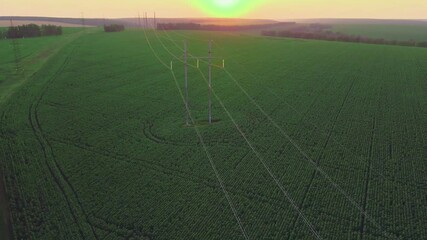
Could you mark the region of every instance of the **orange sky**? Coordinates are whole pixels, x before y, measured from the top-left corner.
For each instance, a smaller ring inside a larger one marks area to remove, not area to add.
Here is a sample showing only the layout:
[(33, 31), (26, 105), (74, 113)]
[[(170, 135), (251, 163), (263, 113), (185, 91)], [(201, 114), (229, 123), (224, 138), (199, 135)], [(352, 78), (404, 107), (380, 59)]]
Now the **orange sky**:
[[(0, 0), (0, 16), (37, 16), (80, 17), (83, 11), (86, 18), (97, 17), (135, 17), (140, 12), (146, 11), (151, 12), (156, 11), (160, 17), (207, 17), (206, 11), (199, 10), (191, 1), (239, 1), (242, 5), (247, 4), (250, 0), (5, 0)], [(248, 11), (242, 16), (240, 12), (235, 17), (280, 19), (295, 18), (382, 18), (405, 19), (427, 19), (427, 0), (309, 0), (259, 0), (261, 3), (255, 8)], [(220, 17), (221, 13), (217, 12), (216, 16)]]

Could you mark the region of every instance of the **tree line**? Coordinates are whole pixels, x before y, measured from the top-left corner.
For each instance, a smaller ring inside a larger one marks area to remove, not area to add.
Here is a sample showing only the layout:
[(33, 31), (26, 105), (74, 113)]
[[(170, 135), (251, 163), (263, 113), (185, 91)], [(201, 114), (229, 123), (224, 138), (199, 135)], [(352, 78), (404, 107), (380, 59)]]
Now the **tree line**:
[(296, 29), (291, 30), (279, 31), (262, 31), (262, 36), (283, 37), (291, 38), (310, 39), (333, 41), (347, 42), (362, 43), (375, 44), (392, 45), (407, 46), (418, 47), (422, 47), (427, 48), (427, 42), (423, 42), (411, 40), (405, 41), (392, 40), (388, 40), (380, 38), (372, 38), (361, 36), (343, 34), (343, 33), (328, 31), (303, 31)]
[(260, 29), (268, 27), (282, 26), (293, 25), (297, 23), (291, 22), (281, 22), (279, 23), (265, 24), (243, 25), (205, 25), (193, 23), (161, 23), (157, 24), (157, 30), (191, 30), (212, 31), (240, 31), (245, 30)]
[(104, 31), (107, 32), (121, 32), (125, 30), (125, 29), (124, 25), (114, 24), (110, 25), (104, 25)]
[(63, 31), (61, 26), (49, 25), (45, 25), (39, 26), (35, 24), (29, 24), (27, 25), (22, 25), (14, 27), (9, 27), (5, 32), (1, 33), (1, 38), (11, 39), (26, 38), (38, 37), (45, 36), (53, 36), (62, 35)]

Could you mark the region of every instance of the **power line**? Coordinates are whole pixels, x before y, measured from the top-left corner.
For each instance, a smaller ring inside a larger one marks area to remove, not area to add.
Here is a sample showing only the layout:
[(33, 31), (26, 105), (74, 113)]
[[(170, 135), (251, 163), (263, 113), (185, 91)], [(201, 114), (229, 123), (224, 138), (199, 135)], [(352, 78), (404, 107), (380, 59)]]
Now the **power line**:
[[(207, 57), (199, 56), (197, 57), (193, 56), (190, 58), (196, 58), (198, 63), (198, 61), (201, 59), (207, 58), (208, 60), (208, 74), (209, 78), (208, 91), (208, 122), (210, 126), (212, 123), (212, 41), (209, 41), (208, 48), (208, 55)], [(188, 68), (187, 60), (188, 56), (187, 55), (187, 45), (186, 43), (184, 51), (185, 61), (185, 80), (187, 84), (187, 66)], [(163, 42), (162, 45), (167, 51), (167, 52), (171, 53), (169, 49), (167, 49)], [(197, 68), (200, 70), (198, 66), (199, 64), (197, 63)], [(159, 38), (157, 39), (161, 42), (162, 42)], [(172, 54), (175, 58), (177, 58), (176, 56)]]
[[(196, 124), (195, 123), (194, 119), (191, 115), (191, 112), (189, 108), (185, 110), (188, 111), (188, 115), (191, 121), (194, 126), (195, 131), (199, 139), (208, 158), (210, 165), (213, 170), (223, 192), (232, 211), (234, 216), (245, 239), (249, 240), (249, 236), (247, 234), (245, 230), (232, 200), (229, 195), (228, 191), (226, 189), (222, 179), (220, 176), (218, 171), (208, 150), (201, 134)], [(185, 99), (180, 88), (174, 72), (173, 70), (168, 68), (166, 64), (166, 68), (170, 70), (174, 80), (177, 88), (183, 101), (185, 102)], [(151, 50), (159, 61), (163, 64), (163, 62), (158, 56), (158, 55), (153, 48), (148, 38), (145, 30), (144, 29), (144, 34), (146, 38), (148, 44)]]
[[(228, 70), (224, 68), (224, 71), (233, 81), (249, 99), (260, 111), (284, 137), (288, 139), (288, 140), (303, 156), (321, 175), (331, 183), (333, 187), (345, 197), (355, 208), (359, 210), (361, 214), (373, 224), (386, 236), (392, 238), (393, 236), (389, 234), (386, 230), (383, 230), (383, 227), (365, 211), (363, 209), (353, 198), (332, 179), (306, 152), (286, 133), (263, 109), (243, 88), (239, 83), (236, 78), (234, 78)], [(213, 42), (217, 45), (219, 44)]]
[[(367, 160), (366, 157), (361, 156), (342, 144), (342, 143), (333, 136), (331, 136), (331, 139), (343, 150), (349, 154), (352, 155), (356, 156), (359, 160), (363, 160), (360, 162), (364, 162)], [(330, 130), (327, 130), (323, 127), (322, 127), (311, 121), (305, 121), (320, 131), (322, 135), (326, 136), (327, 137), (328, 135), (328, 131)], [(298, 114), (303, 115), (303, 113), (298, 110), (287, 101), (283, 99), (281, 99), (292, 111)], [(248, 74), (254, 79), (258, 79), (259, 77), (252, 73), (247, 70), (243, 65), (238, 63), (239, 62), (233, 61), (237, 64)], [(380, 175), (383, 179), (387, 179), (387, 177), (383, 175), (384, 174), (375, 169), (372, 169), (376, 174)], [(221, 48), (218, 46), (217, 46), (217, 47)]]
[[(251, 97), (249, 95), (238, 82), (236, 78), (234, 78), (228, 70), (224, 68), (224, 70), (227, 74), (252, 102), (272, 124), (272, 125), (278, 129), (281, 134), (287, 138), (290, 142), (304, 157), (306, 159), (314, 166), (316, 170), (328, 180), (334, 187), (337, 191), (344, 195), (347, 200), (356, 208), (360, 211), (360, 213), (386, 236), (392, 238), (396, 238), (385, 230), (383, 230), (383, 227), (365, 211), (363, 209), (352, 197), (335, 182), (332, 179), (323, 169), (318, 166), (314, 160), (309, 157), (307, 153), (303, 150), (296, 143), (267, 113), (261, 108), (259, 104), (257, 104), (255, 100)], [(335, 139), (333, 140), (349, 152), (353, 154), (353, 153)], [(287, 102), (285, 103), (292, 108), (295, 112), (299, 112)], [(316, 128), (320, 129), (316, 124), (310, 123)], [(385, 177), (382, 173), (378, 172), (376, 173), (385, 178)], [(220, 48), (216, 42), (213, 43)], [(247, 70), (245, 71), (252, 75), (254, 74), (250, 73)], [(359, 160), (363, 158), (359, 156)]]
[[(330, 137), (334, 143), (338, 144), (338, 147), (345, 151), (346, 153), (351, 155), (356, 156), (356, 158), (362, 162), (366, 162), (366, 158), (356, 153), (345, 146), (338, 140), (335, 137), (331, 136)], [(315, 123), (310, 121), (307, 121), (308, 123), (320, 131), (321, 135), (328, 136), (328, 134), (326, 130)], [(298, 114), (302, 114), (301, 112), (291, 105), (285, 100), (282, 99), (287, 106), (294, 112)], [(258, 77), (253, 74), (243, 67), (244, 66), (238, 63), (239, 62), (233, 61), (240, 65), (243, 70), (249, 74), (252, 78), (257, 79)], [(384, 179), (388, 178), (382, 173), (374, 168), (370, 169)], [(404, 192), (408, 193), (407, 189), (403, 189)], [(369, 221), (373, 221), (367, 217), (369, 216), (365, 216)], [(378, 228), (382, 231), (388, 234), (388, 233), (380, 228)], [(363, 213), (362, 214), (365, 218), (364, 214)]]
[(84, 29), (85, 27), (85, 19), (84, 12), (82, 12), (81, 15), (81, 24)]
[(153, 24), (155, 30), (156, 28), (157, 30), (157, 25), (156, 12), (154, 12), (154, 20), (153, 18), (154, 22), (154, 26)]
[(286, 132), (272, 119), (270, 115), (268, 115), (262, 107), (248, 94), (226, 68), (224, 70), (240, 89), (259, 110), (270, 122), (274, 126), (300, 153), (313, 167), (331, 183), (333, 187), (343, 195), (353, 206), (359, 210), (361, 214), (365, 216), (372, 223), (379, 229), (385, 233), (387, 237), (389, 234), (383, 230), (381, 226), (365, 212), (361, 206), (343, 189), (320, 167), (317, 164)]
[(354, 207), (358, 209), (363, 216), (364, 216), (388, 237), (390, 237), (390, 234), (384, 230), (383, 230), (382, 226), (377, 223), (375, 219), (374, 219), (365, 211), (363, 209), (352, 197), (333, 180), (323, 169), (319, 167), (315, 161), (291, 138), (271, 117), (271, 116), (267, 114), (261, 106), (248, 94), (231, 74), (227, 69), (223, 69), (235, 83), (243, 92), (250, 100), (261, 112), (283, 136), (288, 139), (291, 143), (313, 167), (331, 183), (333, 187), (343, 195)]
[(326, 173), (323, 169), (319, 167), (297, 143), (277, 124), (261, 107), (243, 88), (227, 69), (224, 68), (224, 72), (231, 78), (240, 89), (249, 99), (273, 125), (273, 126), (277, 128), (282, 135), (286, 137), (289, 142), (300, 152), (309, 163), (313, 165), (316, 170), (331, 183), (333, 187), (345, 197), (353, 206), (359, 210), (362, 215), (372, 223), (381, 231), (388, 237), (392, 237), (387, 231), (383, 230), (382, 226), (377, 223), (367, 212), (363, 210), (361, 206), (345, 191)]
[(208, 53), (209, 57), (208, 56), (209, 66), (209, 71), (208, 94), (208, 115), (209, 124), (212, 124), (212, 101), (211, 97), (212, 93), (212, 40), (210, 40), (209, 43), (209, 49)]
[[(227, 109), (222, 101), (215, 92), (214, 90), (211, 91), (220, 104), (236, 128), (252, 151), (253, 152), (272, 178), (275, 183), (279, 188), (285, 196), (287, 200), (291, 203), (292, 207), (298, 212), (298, 216), (302, 218), (304, 222), (309, 228), (310, 230), (317, 239), (322, 239), (319, 233), (316, 231), (314, 226), (303, 213), (296, 203), (294, 199), (290, 195), (285, 188), (280, 182), (273, 172), (267, 164), (264, 159), (249, 140), (246, 135), (240, 127)], [(199, 70), (204, 80), (208, 83), (203, 73)]]
[[(187, 47), (187, 43), (184, 39), (184, 58), (185, 64), (184, 62), (185, 74), (185, 105), (186, 109), (189, 109), (189, 103), (188, 86), (188, 72)], [(187, 110), (186, 119), (186, 124), (188, 127), (189, 123), (189, 114)]]
[[(267, 171), (270, 176), (282, 192), (287, 200), (291, 203), (292, 207), (298, 212), (298, 216), (302, 218), (304, 222), (309, 228), (310, 230), (317, 239), (322, 239), (320, 235), (316, 230), (312, 223), (310, 222), (297, 205), (295, 201), (286, 190), (285, 188), (274, 174), (263, 158), (246, 136), (246, 135), (241, 129), (231, 114), (227, 109), (222, 101), (215, 92), (214, 90), (211, 91), (220, 104), (230, 119), (233, 123), (235, 127), (244, 139), (247, 144)], [(200, 73), (205, 81), (209, 86), (209, 82), (204, 75), (200, 69), (198, 69)]]
[(146, 27), (148, 30), (149, 26), (148, 13), (146, 11), (145, 16), (145, 21)]
[[(197, 57), (192, 55), (191, 56), (192, 59), (197, 59), (197, 69), (199, 64), (199, 60), (204, 59), (208, 59), (209, 73), (209, 81), (210, 83), (208, 87), (208, 121), (210, 126), (212, 123), (212, 101), (211, 97), (212, 93), (212, 61), (213, 57), (212, 56), (212, 41), (209, 41), (208, 52), (208, 57), (200, 56)], [(184, 61), (182, 60), (174, 54), (164, 45), (163, 41), (161, 41), (157, 33), (155, 32), (154, 32), (156, 37), (165, 50), (172, 56), (179, 61), (183, 63), (184, 63), (185, 79), (184, 78), (185, 84), (185, 94), (188, 98), (188, 67), (189, 65), (193, 67), (193, 68), (196, 66), (188, 64), (188, 51), (187, 47), (188, 47), (186, 42), (183, 44), (185, 44), (184, 49), (183, 49), (179, 47), (177, 48), (183, 51), (184, 51)], [(188, 99), (187, 97), (185, 103), (187, 107), (188, 105)], [(171, 65), (170, 69), (172, 69), (172, 63), (171, 61)], [(186, 118), (186, 123), (188, 126), (188, 122)], [(158, 30), (153, 30), (156, 31)]]
[[(188, 112), (192, 123), (201, 143), (206, 154), (209, 160), (211, 167), (213, 170), (219, 183), (221, 188), (223, 191), (233, 213), (237, 221), (243, 235), (245, 239), (249, 240), (249, 236), (247, 234), (239, 217), (236, 209), (231, 199), (227, 190), (226, 189), (222, 179), (220, 176), (218, 171), (209, 152), (198, 128), (193, 118), (189, 109), (187, 109)], [(182, 99), (184, 99), (177, 80), (173, 70), (171, 70), (176, 85), (180, 93)]]
[[(11, 41), (14, 54), (15, 65), (16, 71), (17, 76), (22, 75), (20, 76), (25, 78), (25, 72), (21, 65), (21, 60), (22, 56), (21, 53), (20, 44), (17, 39), (17, 36), (12, 36), (12, 40)], [(10, 18), (10, 24), (11, 28), (14, 28), (13, 18)], [(15, 30), (14, 32), (16, 32)]]

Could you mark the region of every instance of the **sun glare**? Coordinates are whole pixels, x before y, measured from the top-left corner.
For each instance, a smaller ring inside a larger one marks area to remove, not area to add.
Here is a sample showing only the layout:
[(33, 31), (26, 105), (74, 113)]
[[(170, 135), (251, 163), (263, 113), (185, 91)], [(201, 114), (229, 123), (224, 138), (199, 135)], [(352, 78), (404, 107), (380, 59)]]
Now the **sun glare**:
[(200, 10), (206, 14), (212, 17), (238, 17), (242, 16), (246, 14), (252, 10), (262, 2), (266, 2), (261, 0), (192, 0), (193, 6)]
[(225, 8), (232, 7), (239, 4), (240, 1), (238, 0), (213, 0), (214, 4), (215, 4), (221, 7)]

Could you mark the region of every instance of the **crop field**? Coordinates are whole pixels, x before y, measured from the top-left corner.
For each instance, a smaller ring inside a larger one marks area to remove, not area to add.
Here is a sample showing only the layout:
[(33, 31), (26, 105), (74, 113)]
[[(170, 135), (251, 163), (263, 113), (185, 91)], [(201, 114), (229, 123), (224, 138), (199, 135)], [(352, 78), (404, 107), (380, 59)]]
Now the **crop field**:
[(338, 32), (344, 33), (346, 34), (357, 35), (375, 38), (382, 38), (388, 40), (398, 40), (405, 41), (409, 40), (420, 41), (427, 41), (427, 24), (421, 25), (416, 25), (404, 24), (400, 25), (388, 24), (333, 24), (332, 30)]
[[(0, 61), (0, 72), (2, 73), (0, 76), (0, 104), (13, 94), (14, 90), (18, 88), (36, 72), (46, 61), (49, 57), (57, 52), (65, 45), (70, 42), (81, 29), (77, 28), (64, 28), (64, 36), (58, 37), (32, 38), (16, 41), (15, 48), (11, 41), (0, 41), (0, 55), (4, 57)], [(15, 54), (14, 48), (18, 49)]]
[[(98, 29), (81, 31), (74, 30), (59, 38), (21, 39), (23, 75), (15, 72), (13, 45), (8, 41), (0, 41), (0, 68), (6, 73), (0, 83), (15, 81), (20, 83), (18, 87), (0, 92), (0, 96), (9, 95), (0, 105), (0, 156), (8, 198), (14, 239), (337, 239), (427, 239), (427, 49), (404, 47), (256, 37), (230, 33), (212, 32), (130, 30), (120, 33), (107, 34)], [(214, 125), (208, 126), (208, 67), (203, 59), (198, 69), (196, 58), (208, 55), (208, 40), (213, 40), (212, 98)], [(189, 43), (189, 126), (185, 126), (183, 43), (184, 38)], [(30, 63), (34, 57), (43, 58), (35, 65)]]

